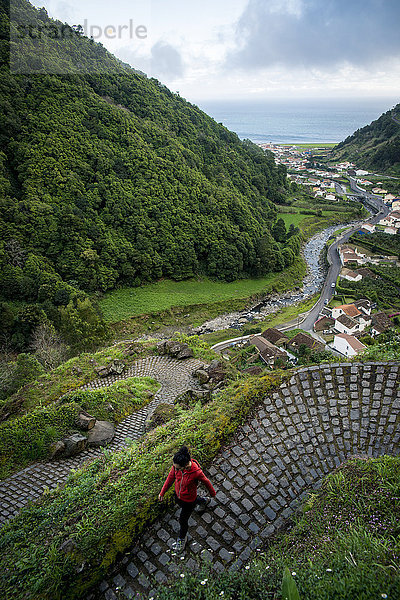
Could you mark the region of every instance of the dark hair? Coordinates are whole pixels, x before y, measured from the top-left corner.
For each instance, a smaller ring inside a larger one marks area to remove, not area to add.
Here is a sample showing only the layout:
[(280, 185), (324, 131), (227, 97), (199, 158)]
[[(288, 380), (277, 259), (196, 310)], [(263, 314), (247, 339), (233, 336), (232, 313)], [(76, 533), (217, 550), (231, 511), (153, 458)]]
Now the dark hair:
[(174, 463), (180, 465), (178, 466), (184, 467), (188, 464), (191, 458), (190, 452), (188, 448), (186, 446), (182, 446), (176, 454), (174, 455), (173, 460)]

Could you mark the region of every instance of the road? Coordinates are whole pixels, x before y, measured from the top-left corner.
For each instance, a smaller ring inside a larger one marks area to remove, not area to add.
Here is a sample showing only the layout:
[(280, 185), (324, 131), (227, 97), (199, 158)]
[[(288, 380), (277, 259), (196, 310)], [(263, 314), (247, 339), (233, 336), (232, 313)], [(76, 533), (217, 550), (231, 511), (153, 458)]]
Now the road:
[[(361, 223), (357, 223), (339, 238), (329, 247), (327, 255), (329, 266), (328, 272), (321, 293), (320, 299), (308, 314), (304, 321), (300, 324), (302, 329), (309, 332), (313, 331), (313, 326), (324, 305), (325, 300), (330, 300), (334, 292), (333, 284), (335, 284), (341, 268), (342, 267), (338, 251), (338, 246), (348, 241), (351, 235), (360, 228)], [(389, 208), (385, 205), (380, 197), (361, 190), (354, 179), (350, 178), (350, 185), (352, 190), (359, 196), (363, 196), (364, 200), (369, 203), (371, 207), (376, 213), (362, 222), (367, 223), (376, 224), (381, 218), (389, 213)]]
[[(305, 317), (303, 321), (296, 319), (290, 323), (289, 322), (276, 327), (281, 330), (288, 330), (297, 328), (301, 326), (301, 329), (308, 332), (318, 339), (321, 339), (313, 332), (313, 326), (319, 315), (325, 303), (325, 300), (330, 300), (334, 293), (334, 288), (331, 284), (336, 284), (337, 278), (342, 267), (338, 251), (338, 246), (348, 241), (351, 235), (360, 228), (361, 223), (367, 223), (376, 224), (378, 221), (389, 213), (389, 209), (382, 200), (381, 197), (367, 192), (358, 186), (354, 178), (349, 178), (352, 191), (356, 194), (358, 199), (364, 199), (375, 213), (369, 218), (352, 226), (333, 243), (329, 246), (327, 254), (327, 259), (330, 266), (318, 301)], [(233, 345), (238, 342), (245, 340), (252, 336), (242, 336), (217, 344), (212, 348), (218, 352)]]

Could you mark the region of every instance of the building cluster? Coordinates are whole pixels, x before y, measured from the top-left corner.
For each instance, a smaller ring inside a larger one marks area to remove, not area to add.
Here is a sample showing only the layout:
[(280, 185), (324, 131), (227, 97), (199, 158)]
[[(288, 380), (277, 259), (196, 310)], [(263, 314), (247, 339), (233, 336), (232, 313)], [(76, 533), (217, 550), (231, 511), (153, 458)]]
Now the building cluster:
[(276, 328), (269, 328), (261, 334), (255, 335), (249, 338), (247, 344), (255, 347), (258, 351), (259, 358), (267, 365), (272, 368), (278, 365), (281, 366), (288, 363), (296, 364), (296, 357), (301, 351), (302, 346), (312, 351), (325, 351), (325, 345), (304, 332), (300, 332), (290, 339), (286, 335)]
[(383, 333), (393, 326), (392, 322), (386, 313), (380, 312), (372, 315), (372, 307), (371, 302), (367, 299), (361, 299), (349, 304), (345, 304), (331, 308), (325, 307), (322, 312), (322, 316), (318, 319), (314, 325), (314, 329), (317, 333), (334, 334), (334, 338), (331, 344), (332, 349), (347, 357), (353, 357), (365, 350), (366, 346), (358, 339), (363, 332), (368, 328), (370, 335), (374, 337)]
[[(340, 273), (340, 276), (350, 281), (360, 281), (363, 277), (359, 269), (356, 274), (351, 267), (354, 265), (361, 266), (367, 264), (378, 265), (382, 263), (387, 264), (391, 263), (398, 266), (398, 257), (394, 255), (385, 255), (387, 256), (379, 255), (367, 255), (359, 250), (357, 247), (353, 247), (343, 243), (338, 249), (339, 256), (343, 267)], [(372, 273), (369, 269), (368, 273)]]

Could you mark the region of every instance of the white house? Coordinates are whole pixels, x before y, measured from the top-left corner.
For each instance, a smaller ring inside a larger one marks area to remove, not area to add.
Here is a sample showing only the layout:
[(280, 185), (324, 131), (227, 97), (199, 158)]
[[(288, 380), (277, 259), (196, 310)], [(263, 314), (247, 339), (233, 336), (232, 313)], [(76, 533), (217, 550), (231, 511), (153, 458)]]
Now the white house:
[(384, 229), (384, 233), (386, 233), (392, 235), (396, 235), (396, 234), (398, 230), (396, 227), (388, 226), (387, 225)]
[(367, 223), (363, 223), (361, 226), (362, 229), (371, 233), (374, 233), (375, 231), (375, 225), (374, 225)]
[(332, 308), (332, 318), (336, 320), (338, 318), (342, 315), (345, 315), (354, 319), (360, 316), (361, 315), (361, 311), (357, 308), (355, 304), (345, 304), (347, 305), (342, 305)]
[(343, 245), (338, 248), (340, 258), (343, 266), (344, 265), (349, 262), (355, 262), (358, 264), (364, 264), (365, 255), (359, 252), (356, 247), (353, 251), (353, 249), (347, 246)]
[(371, 306), (371, 301), (367, 299), (359, 299), (354, 302), (354, 306), (360, 311), (361, 311), (361, 315), (365, 320), (365, 315), (369, 318), (371, 314), (372, 304)]
[(347, 334), (352, 335), (359, 332), (366, 326), (362, 326), (359, 322), (352, 318), (343, 314), (337, 318), (334, 325), (335, 329), (340, 332)]
[(340, 273), (340, 277), (349, 281), (353, 282), (357, 282), (363, 279), (361, 274), (347, 268), (343, 267)]
[(352, 336), (345, 333), (340, 333), (334, 336), (334, 340), (331, 347), (341, 354), (347, 357), (352, 357), (362, 352), (366, 349), (366, 346), (363, 344), (356, 338)]

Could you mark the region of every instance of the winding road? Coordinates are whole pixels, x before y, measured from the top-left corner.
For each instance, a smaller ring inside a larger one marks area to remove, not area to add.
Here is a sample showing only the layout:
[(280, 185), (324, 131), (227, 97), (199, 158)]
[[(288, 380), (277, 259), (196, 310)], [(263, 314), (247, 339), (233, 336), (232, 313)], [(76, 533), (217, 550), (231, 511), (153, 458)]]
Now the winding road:
[[(383, 201), (381, 197), (367, 192), (358, 186), (356, 180), (350, 177), (350, 187), (356, 198), (365, 202), (374, 213), (371, 217), (349, 227), (347, 231), (333, 242), (328, 248), (327, 257), (329, 268), (321, 291), (320, 298), (308, 313), (303, 315), (303, 320), (299, 322), (298, 318), (288, 323), (284, 323), (277, 326), (277, 329), (284, 330), (290, 330), (300, 326), (303, 330), (315, 335), (313, 331), (313, 326), (319, 315), (326, 301), (331, 299), (334, 293), (334, 288), (342, 266), (339, 255), (338, 248), (340, 245), (347, 242), (353, 233), (359, 229), (362, 223), (376, 224), (381, 219), (389, 213), (389, 209)], [(253, 336), (243, 336), (228, 340), (212, 346), (215, 351), (220, 352), (240, 341), (243, 341)]]

